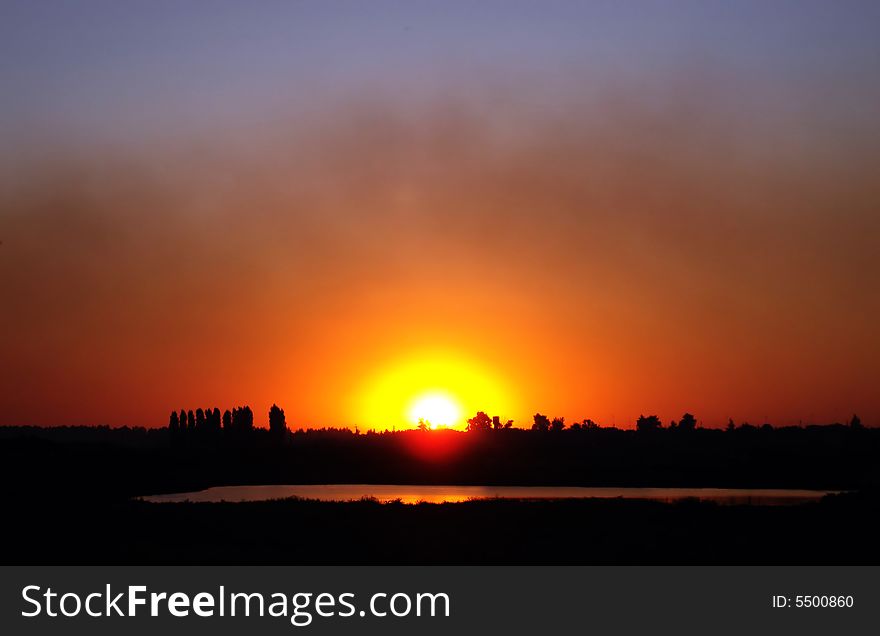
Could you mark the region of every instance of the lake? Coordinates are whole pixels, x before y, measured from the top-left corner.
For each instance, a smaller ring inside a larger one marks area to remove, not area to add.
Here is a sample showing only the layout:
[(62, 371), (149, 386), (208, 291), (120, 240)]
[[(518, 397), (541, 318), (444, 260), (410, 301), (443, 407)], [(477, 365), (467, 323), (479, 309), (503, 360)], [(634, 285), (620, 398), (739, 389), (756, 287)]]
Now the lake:
[(426, 503), (461, 502), (473, 499), (498, 498), (551, 499), (582, 498), (619, 498), (644, 499), (668, 502), (685, 499), (696, 499), (725, 504), (785, 505), (814, 501), (833, 491), (782, 489), (671, 488), (579, 487), (464, 486), (377, 485), (365, 484), (334, 484), (330, 485), (273, 485), (212, 487), (201, 491), (147, 496), (141, 499), (155, 503), (188, 502), (232, 502), (261, 501), (291, 497), (327, 501), (351, 501), (369, 497), (384, 502), (399, 500), (406, 504)]

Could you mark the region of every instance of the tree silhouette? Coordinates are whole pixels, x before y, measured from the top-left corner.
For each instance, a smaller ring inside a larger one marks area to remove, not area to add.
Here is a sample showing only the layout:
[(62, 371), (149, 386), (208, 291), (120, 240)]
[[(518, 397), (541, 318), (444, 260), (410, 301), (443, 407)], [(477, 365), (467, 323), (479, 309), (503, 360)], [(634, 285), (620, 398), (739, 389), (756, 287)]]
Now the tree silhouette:
[(662, 423), (660, 419), (657, 415), (652, 415), (648, 416), (640, 415), (636, 423), (636, 427), (637, 431), (651, 431), (660, 430), (662, 427)]
[(195, 430), (195, 416), (192, 410), (188, 410), (187, 413), (187, 428), (190, 432)]
[(854, 429), (857, 429), (862, 428), (862, 423), (859, 417), (858, 417), (855, 413), (850, 421), (850, 427)]
[(246, 430), (253, 430), (254, 424), (254, 419), (253, 412), (249, 406), (245, 406), (243, 409), (244, 418), (243, 422)]
[(417, 428), (422, 431), (428, 431), (430, 428), (430, 423), (423, 418), (418, 418)]
[(473, 431), (490, 430), (492, 427), (493, 420), (483, 411), (478, 411), (475, 416), (467, 420), (467, 431)]
[(536, 413), (533, 417), (533, 421), (532, 430), (539, 431), (548, 431), (550, 428), (550, 420), (544, 415), (540, 413)]
[(570, 430), (578, 430), (597, 429), (599, 428), (598, 424), (594, 421), (590, 419), (585, 419), (581, 422), (576, 422), (570, 426)]
[(222, 416), (222, 428), (227, 432), (232, 430), (232, 414), (230, 410), (226, 409)]
[(503, 425), (500, 419), (500, 416), (492, 416), (492, 428), (495, 430), (507, 429), (511, 428), (513, 424), (513, 420), (507, 420)]
[(565, 428), (564, 417), (554, 417), (550, 424), (550, 430), (554, 432), (562, 431)]
[(180, 421), (178, 415), (176, 411), (172, 411), (170, 416), (169, 423), (169, 430), (172, 434), (176, 434), (179, 430)]
[(253, 412), (249, 406), (245, 406), (243, 407), (235, 407), (232, 412), (232, 429), (241, 432), (245, 432), (253, 430)]
[(277, 435), (282, 435), (287, 429), (286, 421), (284, 411), (274, 403), (273, 404), (269, 411), (269, 425), (270, 431)]
[(686, 412), (682, 417), (678, 424), (678, 428), (681, 430), (686, 430), (691, 431), (695, 429), (697, 422), (695, 417), (691, 414)]
[(195, 426), (197, 431), (202, 432), (206, 430), (206, 422), (205, 413), (202, 408), (197, 408), (195, 415)]

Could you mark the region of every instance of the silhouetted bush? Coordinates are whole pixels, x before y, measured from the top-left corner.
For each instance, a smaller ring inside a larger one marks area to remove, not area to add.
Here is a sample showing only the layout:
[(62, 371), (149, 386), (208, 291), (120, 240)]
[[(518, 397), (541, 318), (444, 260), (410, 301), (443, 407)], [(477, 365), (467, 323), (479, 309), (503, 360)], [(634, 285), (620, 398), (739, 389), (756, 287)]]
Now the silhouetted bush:
[(490, 430), (492, 427), (492, 419), (484, 411), (478, 411), (475, 416), (467, 420), (467, 431), (479, 431)]
[(691, 431), (695, 430), (697, 422), (695, 417), (689, 413), (685, 413), (682, 417), (678, 424), (678, 429), (680, 430)]
[(277, 436), (280, 436), (287, 432), (287, 426), (284, 411), (274, 403), (269, 411), (269, 427), (271, 432)]
[(540, 413), (536, 413), (533, 417), (533, 423), (531, 429), (535, 431), (548, 431), (550, 428), (550, 421), (548, 417)]
[(659, 430), (662, 428), (662, 423), (659, 417), (655, 415), (645, 416), (641, 414), (636, 423), (636, 430), (640, 432), (647, 432)]

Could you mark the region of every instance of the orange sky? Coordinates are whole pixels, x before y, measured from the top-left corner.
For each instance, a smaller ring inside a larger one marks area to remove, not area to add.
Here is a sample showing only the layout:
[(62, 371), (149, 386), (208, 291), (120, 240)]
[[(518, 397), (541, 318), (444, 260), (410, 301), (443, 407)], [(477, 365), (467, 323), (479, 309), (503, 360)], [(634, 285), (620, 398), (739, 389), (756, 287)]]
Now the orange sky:
[[(251, 404), (261, 425), (272, 401), (284, 406), (290, 426), (408, 426), (407, 408), (421, 392), (447, 391), (468, 414), (477, 407), (528, 426), (534, 412), (631, 427), (639, 414), (657, 413), (666, 422), (688, 410), (706, 425), (845, 421), (855, 412), (869, 425), (879, 424), (880, 192), (875, 82), (866, 82), (875, 40), (833, 32), (862, 23), (848, 14), (838, 22), (784, 23), (799, 39), (756, 33), (753, 50), (708, 36), (683, 53), (676, 47), (703, 32), (654, 33), (637, 59), (626, 43), (647, 38), (620, 22), (620, 48), (594, 38), (595, 51), (554, 50), (557, 30), (533, 45), (535, 67), (513, 69), (519, 52), (492, 50), (503, 68), (468, 62), (484, 49), (438, 49), (438, 69), (418, 57), (410, 67), (374, 73), (353, 63), (364, 55), (385, 70), (373, 48), (339, 49), (289, 92), (276, 76), (268, 86), (284, 96), (231, 107), (253, 94), (241, 67), (205, 76), (206, 57), (183, 55), (178, 79), (145, 39), (117, 45), (143, 73), (111, 72), (75, 56), (51, 72), (108, 92), (88, 92), (71, 80), (57, 99), (74, 99), (92, 128), (70, 119), (31, 128), (0, 118), (0, 130), (21, 133), (0, 159), (0, 424), (165, 425), (170, 409)], [(810, 28), (852, 45), (820, 59), (811, 54)], [(133, 99), (135, 82), (177, 81), (154, 101)], [(51, 68), (32, 68), (15, 99), (18, 109)], [(216, 84), (207, 106), (188, 93), (180, 78)], [(399, 53), (420, 43), (391, 42), (387, 54), (403, 66)], [(138, 121), (121, 136), (102, 135), (127, 117)], [(235, 43), (244, 52), (255, 40), (249, 37)], [(576, 28), (564, 37), (581, 47)], [(332, 73), (345, 67), (345, 83)]]
[[(358, 407), (368, 386), (403, 360), (457, 357), (497, 388), (483, 408), (525, 424), (536, 411), (629, 426), (639, 413), (658, 413), (666, 420), (688, 409), (713, 426), (736, 420), (785, 422), (841, 420), (857, 411), (870, 423), (877, 417), (877, 286), (878, 186), (867, 165), (847, 159), (844, 147), (805, 154), (795, 131), (770, 140), (735, 136), (711, 112), (689, 122), (685, 103), (658, 112), (627, 105), (586, 115), (575, 107), (549, 121), (508, 110), (512, 130), (493, 130), (482, 114), (449, 106), (414, 114), (373, 107), (328, 113), (301, 130), (267, 126), (248, 138), (141, 151), (131, 155), (71, 156), (31, 166), (5, 188), (0, 277), (3, 293), (2, 423), (93, 423), (161, 425), (172, 408), (251, 403), (260, 414), (274, 400), (286, 408), (291, 425), (381, 425)], [(425, 389), (455, 384), (456, 367), (445, 367), (446, 377), (424, 378)]]

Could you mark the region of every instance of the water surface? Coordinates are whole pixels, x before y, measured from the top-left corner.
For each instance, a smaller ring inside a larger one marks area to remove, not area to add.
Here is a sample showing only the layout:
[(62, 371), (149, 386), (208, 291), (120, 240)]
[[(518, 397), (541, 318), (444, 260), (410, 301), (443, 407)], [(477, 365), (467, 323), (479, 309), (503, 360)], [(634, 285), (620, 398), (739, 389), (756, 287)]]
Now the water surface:
[(784, 505), (815, 501), (831, 491), (784, 489), (669, 488), (484, 486), (333, 484), (329, 485), (273, 485), (212, 487), (201, 491), (147, 496), (144, 500), (157, 503), (172, 502), (231, 502), (260, 501), (293, 497), (326, 501), (349, 501), (372, 497), (382, 502), (397, 501), (410, 504), (422, 502), (432, 503), (459, 502), (475, 499), (499, 498), (554, 499), (581, 498), (619, 498), (644, 499), (668, 502), (690, 498), (728, 504)]

